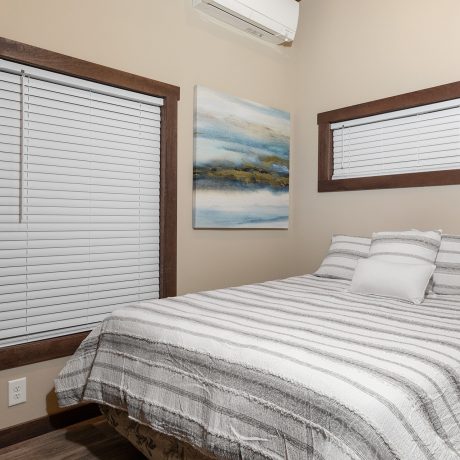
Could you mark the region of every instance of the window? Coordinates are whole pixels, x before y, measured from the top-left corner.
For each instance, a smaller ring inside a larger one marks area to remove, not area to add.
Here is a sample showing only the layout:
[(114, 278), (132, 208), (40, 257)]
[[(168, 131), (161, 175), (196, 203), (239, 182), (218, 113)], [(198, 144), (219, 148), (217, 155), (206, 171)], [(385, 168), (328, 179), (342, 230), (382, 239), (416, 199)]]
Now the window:
[(113, 310), (129, 303), (159, 297), (160, 108), (163, 103), (162, 99), (73, 78), (5, 61), (0, 61), (0, 254), (0, 345), (4, 346), (89, 330)]
[(325, 113), (318, 115), (320, 141), (319, 146), (319, 191), (435, 185), (460, 183), (460, 92), (457, 84), (452, 84)]
[[(176, 86), (92, 63), (0, 37), (0, 59), (6, 59), (2, 64), (7, 67), (15, 62), (34, 67), (30, 74), (41, 73), (41, 69), (56, 73), (50, 80), (57, 79), (66, 75), (78, 79), (74, 89), (88, 89), (87, 83), (99, 83), (106, 87), (102, 92), (104, 96), (111, 96), (120, 89), (136, 93), (136, 102), (145, 95), (159, 98), (155, 103), (163, 101), (163, 105), (159, 107), (160, 127), (159, 156), (160, 160), (159, 177), (159, 209), (155, 209), (159, 216), (159, 277), (156, 281), (159, 291), (159, 297), (176, 296), (177, 212), (177, 112), (181, 89)], [(38, 335), (29, 337), (23, 335), (21, 340), (30, 340), (30, 342), (7, 346), (6, 341), (12, 344), (21, 342), (10, 334), (8, 339), (4, 333), (0, 339), (0, 370), (66, 356), (72, 354), (88, 332), (71, 333), (70, 328), (63, 332), (67, 335), (38, 340)], [(2, 191), (0, 215), (6, 210), (10, 215), (7, 219), (16, 219), (11, 222), (0, 222), (3, 233), (9, 224), (19, 225), (19, 215), (29, 210), (17, 208), (26, 197), (24, 183), (17, 182), (24, 174), (28, 159), (24, 154), (15, 171), (14, 161), (9, 161), (8, 169), (0, 167), (1, 174), (0, 183), (9, 187), (0, 187)], [(15, 276), (15, 267), (6, 267), (4, 250), (9, 251), (16, 250), (21, 243), (21, 238), (14, 237), (14, 232), (8, 232), (11, 239), (0, 241), (0, 332), (7, 319), (11, 320), (15, 310), (4, 306), (13, 302), (15, 293), (12, 283), (7, 285), (2, 275)], [(0, 125), (0, 131), (10, 143), (16, 135), (10, 133), (15, 124), (10, 120), (13, 126)], [(5, 190), (10, 187), (12, 181), (16, 181), (16, 189), (8, 195)], [(4, 158), (4, 145), (0, 142), (0, 158)], [(8, 103), (14, 109), (14, 99)], [(121, 91), (117, 96), (129, 94)], [(21, 202), (18, 190), (22, 190)], [(89, 329), (91, 324), (87, 324), (84, 329)], [(48, 337), (46, 332), (40, 337)], [(13, 212), (11, 206), (17, 206)], [(27, 134), (23, 133), (24, 142)], [(17, 201), (11, 203), (15, 196)], [(64, 199), (62, 195), (56, 199)]]
[(399, 111), (332, 124), (333, 136), (334, 166), (332, 179), (403, 173), (452, 169), (458, 169), (460, 165), (460, 99)]

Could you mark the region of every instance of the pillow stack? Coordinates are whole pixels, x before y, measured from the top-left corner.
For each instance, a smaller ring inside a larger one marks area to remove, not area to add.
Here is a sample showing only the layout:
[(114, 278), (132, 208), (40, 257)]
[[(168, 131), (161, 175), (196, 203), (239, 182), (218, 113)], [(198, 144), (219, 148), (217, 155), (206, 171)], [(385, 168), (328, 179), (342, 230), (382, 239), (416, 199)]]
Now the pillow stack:
[(350, 291), (357, 294), (374, 295), (399, 299), (419, 304), (424, 300), (426, 290), (435, 269), (435, 263), (441, 242), (441, 232), (437, 231), (422, 232), (415, 230), (401, 232), (381, 232), (373, 234), (368, 260), (358, 262), (351, 284)]
[[(351, 280), (350, 291), (357, 294), (372, 295), (394, 298), (418, 304), (423, 301), (427, 287), (434, 273), (434, 292), (460, 293), (460, 237), (452, 237), (441, 244), (441, 232), (411, 230), (400, 232), (380, 232), (372, 234), (372, 239), (339, 235), (334, 236), (328, 253), (320, 267), (315, 273), (316, 276)], [(435, 271), (437, 259), (441, 265)]]

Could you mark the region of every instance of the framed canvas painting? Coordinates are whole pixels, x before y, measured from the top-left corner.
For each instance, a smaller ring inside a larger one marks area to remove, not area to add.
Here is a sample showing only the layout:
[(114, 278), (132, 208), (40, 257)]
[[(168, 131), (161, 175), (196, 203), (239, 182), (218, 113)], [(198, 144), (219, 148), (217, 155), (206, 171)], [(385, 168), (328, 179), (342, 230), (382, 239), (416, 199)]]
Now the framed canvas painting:
[(199, 86), (197, 86), (195, 96), (194, 161), (194, 201), (193, 228), (288, 228), (289, 192), (290, 114), (286, 112)]

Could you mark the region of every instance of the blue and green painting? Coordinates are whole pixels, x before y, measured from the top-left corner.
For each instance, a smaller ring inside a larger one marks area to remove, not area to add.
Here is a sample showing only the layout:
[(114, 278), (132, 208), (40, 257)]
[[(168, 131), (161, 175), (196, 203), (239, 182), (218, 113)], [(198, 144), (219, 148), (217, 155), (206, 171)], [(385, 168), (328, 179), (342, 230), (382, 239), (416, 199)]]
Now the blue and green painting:
[(290, 113), (198, 86), (196, 90), (196, 104), (194, 137), (195, 147), (194, 170), (194, 228), (288, 228), (289, 191)]

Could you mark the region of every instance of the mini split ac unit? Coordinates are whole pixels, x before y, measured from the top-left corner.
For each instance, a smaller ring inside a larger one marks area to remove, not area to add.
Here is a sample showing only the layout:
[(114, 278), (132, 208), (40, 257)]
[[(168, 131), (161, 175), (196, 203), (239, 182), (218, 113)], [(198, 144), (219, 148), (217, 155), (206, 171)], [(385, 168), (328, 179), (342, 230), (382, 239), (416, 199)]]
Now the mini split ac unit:
[(275, 44), (285, 44), (293, 41), (297, 28), (299, 13), (299, 2), (295, 0), (193, 0), (194, 7), (222, 21), (259, 38)]

